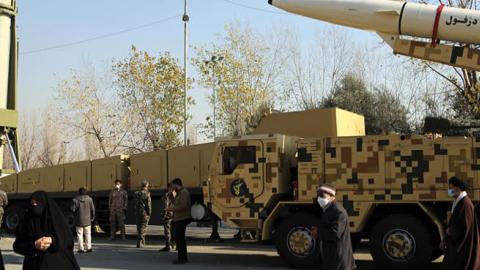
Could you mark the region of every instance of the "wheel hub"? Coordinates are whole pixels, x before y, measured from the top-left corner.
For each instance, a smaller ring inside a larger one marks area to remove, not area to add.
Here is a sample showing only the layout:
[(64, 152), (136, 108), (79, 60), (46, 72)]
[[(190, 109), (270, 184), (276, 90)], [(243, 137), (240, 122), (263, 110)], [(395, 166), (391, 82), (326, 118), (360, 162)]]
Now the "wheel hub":
[(287, 245), (289, 250), (294, 256), (301, 257), (306, 257), (311, 254), (314, 249), (315, 245), (315, 241), (312, 237), (309, 230), (304, 227), (296, 227), (289, 231), (287, 238)]
[(396, 261), (405, 261), (412, 257), (415, 252), (416, 246), (415, 240), (412, 235), (408, 232), (404, 230), (397, 229), (389, 232), (384, 236), (383, 246), (385, 254), (393, 260)]
[(5, 222), (6, 222), (6, 226), (10, 229), (15, 229), (18, 225), (20, 221), (20, 216), (19, 218), (18, 214), (7, 214)]

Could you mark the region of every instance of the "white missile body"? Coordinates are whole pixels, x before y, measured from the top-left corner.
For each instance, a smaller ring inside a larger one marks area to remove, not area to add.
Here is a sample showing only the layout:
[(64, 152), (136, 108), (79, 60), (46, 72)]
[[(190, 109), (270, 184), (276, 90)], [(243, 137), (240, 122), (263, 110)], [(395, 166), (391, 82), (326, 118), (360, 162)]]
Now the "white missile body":
[(448, 7), (443, 7), (409, 2), (388, 0), (269, 0), (270, 4), (286, 11), (332, 23), (355, 28), (378, 32), (383, 38), (385, 34), (396, 35), (403, 35), (424, 38), (430, 38), (472, 44), (480, 44), (480, 11)]

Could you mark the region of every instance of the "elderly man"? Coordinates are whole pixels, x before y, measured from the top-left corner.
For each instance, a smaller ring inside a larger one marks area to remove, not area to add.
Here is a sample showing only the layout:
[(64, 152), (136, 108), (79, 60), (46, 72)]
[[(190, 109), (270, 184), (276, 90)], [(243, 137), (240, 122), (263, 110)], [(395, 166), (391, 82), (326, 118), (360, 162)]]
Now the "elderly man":
[(466, 183), (455, 177), (449, 178), (449, 186), (448, 195), (454, 199), (452, 210), (452, 214), (446, 230), (446, 236), (442, 244), (442, 248), (446, 251), (443, 263), (443, 269), (468, 270), (480, 270), (480, 262), (479, 235), (476, 217), (473, 204), (466, 191)]
[(348, 218), (347, 212), (340, 204), (335, 201), (336, 190), (332, 187), (327, 185), (322, 185), (317, 188), (317, 202), (323, 211), (319, 227), (312, 227), (312, 235), (317, 238), (320, 243), (320, 250), (322, 261), (322, 269), (335, 270), (351, 270), (356, 268), (351, 242)]

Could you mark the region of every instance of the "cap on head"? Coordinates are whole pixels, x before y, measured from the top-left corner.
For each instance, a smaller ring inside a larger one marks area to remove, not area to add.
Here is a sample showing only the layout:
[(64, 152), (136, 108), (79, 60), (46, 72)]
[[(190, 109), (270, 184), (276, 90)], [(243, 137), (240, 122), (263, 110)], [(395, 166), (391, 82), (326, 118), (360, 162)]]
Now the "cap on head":
[(332, 196), (335, 196), (336, 195), (336, 191), (334, 187), (326, 185), (322, 185), (317, 187), (317, 192), (323, 192), (328, 194)]
[(145, 181), (142, 181), (142, 187), (146, 187), (149, 186), (149, 182), (147, 180), (143, 180)]
[(449, 184), (460, 189), (461, 191), (465, 191), (467, 187), (465, 182), (464, 182), (458, 178), (454, 176), (449, 179)]

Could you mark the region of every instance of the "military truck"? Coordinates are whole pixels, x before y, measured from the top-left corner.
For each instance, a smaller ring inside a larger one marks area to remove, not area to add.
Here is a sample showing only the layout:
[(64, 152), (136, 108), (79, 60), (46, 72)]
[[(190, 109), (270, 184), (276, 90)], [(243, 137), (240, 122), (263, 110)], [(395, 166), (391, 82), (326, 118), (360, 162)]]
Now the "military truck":
[[(13, 232), (18, 224), (28, 204), (28, 199), (31, 193), (37, 190), (46, 190), (59, 204), (71, 225), (74, 221), (70, 208), (72, 198), (76, 196), (80, 187), (87, 188), (92, 196), (97, 209), (96, 219), (103, 231), (109, 232), (109, 223), (108, 196), (113, 187), (115, 179), (121, 180), (132, 200), (134, 191), (140, 189), (142, 180), (149, 180), (151, 187), (152, 201), (154, 212), (150, 224), (159, 224), (163, 222), (161, 211), (163, 204), (162, 198), (166, 190), (167, 182), (176, 177), (184, 178), (184, 184), (191, 192), (194, 209), (202, 208), (203, 197), (201, 187), (203, 182), (206, 177), (214, 146), (211, 142), (206, 144), (175, 148), (167, 151), (156, 151), (131, 155), (121, 155), (102, 159), (82, 161), (54, 166), (27, 170), (1, 178), (1, 188), (7, 192), (9, 197), (9, 204), (6, 210), (3, 227), (9, 232)], [(131, 202), (127, 214), (127, 222), (134, 225), (135, 221)]]
[[(205, 207), (202, 186), (207, 179), (215, 144), (211, 142), (166, 150), (162, 150), (129, 155), (122, 155), (100, 159), (82, 161), (48, 167), (26, 170), (1, 178), (1, 188), (7, 192), (10, 200), (9, 205), (6, 209), (3, 227), (9, 232), (13, 232), (18, 224), (28, 203), (28, 199), (31, 193), (37, 190), (45, 190), (58, 202), (71, 225), (74, 217), (70, 211), (71, 199), (76, 196), (79, 188), (83, 187), (90, 191), (97, 209), (96, 220), (104, 232), (109, 232), (109, 224), (108, 195), (116, 179), (120, 179), (132, 199), (134, 191), (140, 189), (142, 180), (149, 180), (154, 212), (149, 224), (162, 224), (163, 195), (166, 191), (167, 182), (176, 177), (181, 178), (192, 195), (192, 215), (197, 221), (214, 222), (217, 218)], [(271, 114), (263, 118), (256, 132), (275, 131), (280, 127), (289, 128), (283, 132), (295, 132), (303, 136), (340, 135), (364, 134), (364, 117), (341, 109), (333, 108), (300, 112)], [(295, 130), (294, 126), (301, 119), (312, 121), (321, 117), (328, 128), (321, 127)], [(127, 213), (127, 223), (132, 224), (136, 223), (131, 204)], [(335, 134), (327, 132), (335, 130)], [(335, 124), (339, 128), (332, 128)]]
[(319, 184), (325, 183), (335, 186), (337, 190), (336, 199), (347, 209), (354, 247), (361, 239), (368, 239), (372, 256), (379, 269), (426, 269), (426, 265), (442, 255), (439, 246), (450, 210), (452, 200), (447, 196), (448, 180), (451, 176), (457, 176), (468, 183), (470, 196), (476, 204), (480, 199), (480, 137), (445, 137), (430, 135), (393, 135), (375, 136), (334, 134), (341, 125), (328, 123), (323, 116), (312, 122), (304, 122), (299, 118), (295, 125), (313, 127), (321, 126), (333, 134), (312, 138), (299, 135), (284, 125), (277, 126), (279, 134), (263, 134), (219, 139), (216, 144), (208, 179), (204, 184), (204, 200), (211, 211), (232, 227), (239, 228), (242, 239), (246, 241), (274, 241), (281, 257), (292, 267), (309, 268), (318, 263), (317, 241), (311, 236), (310, 228), (319, 222), (322, 212), (315, 202), (316, 188)]

